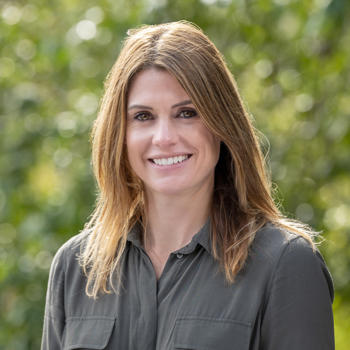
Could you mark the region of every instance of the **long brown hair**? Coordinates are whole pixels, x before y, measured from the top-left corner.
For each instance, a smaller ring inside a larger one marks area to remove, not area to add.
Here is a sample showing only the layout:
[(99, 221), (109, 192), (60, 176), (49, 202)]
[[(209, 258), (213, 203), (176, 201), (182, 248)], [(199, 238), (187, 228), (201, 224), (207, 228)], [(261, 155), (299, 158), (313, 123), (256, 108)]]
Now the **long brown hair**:
[(166, 70), (176, 78), (190, 97), (206, 126), (221, 142), (220, 156), (215, 171), (215, 184), (210, 216), (211, 221), (211, 235), (214, 257), (220, 262), (228, 282), (232, 283), (236, 275), (243, 267), (248, 255), (249, 247), (259, 229), (269, 222), (302, 235), (312, 244), (312, 231), (306, 226), (286, 218), (280, 213), (271, 196), (271, 187), (265, 168), (265, 163), (256, 134), (239, 95), (235, 82), (220, 53), (214, 45), (200, 29), (191, 23), (182, 21), (165, 24), (146, 26), (129, 31), (122, 50), (106, 81), (105, 92), (92, 134), (92, 151), (94, 171), (100, 191), (96, 208), (86, 227), (90, 232), (79, 259), (88, 279), (86, 291), (89, 296), (97, 297), (99, 292), (110, 292), (108, 285), (114, 288), (113, 280), (114, 272), (118, 270), (126, 244), (128, 233), (134, 224), (145, 219), (145, 203), (142, 183), (133, 173), (128, 163), (125, 144), (126, 118), (126, 107), (128, 88), (133, 77), (142, 70), (152, 67)]

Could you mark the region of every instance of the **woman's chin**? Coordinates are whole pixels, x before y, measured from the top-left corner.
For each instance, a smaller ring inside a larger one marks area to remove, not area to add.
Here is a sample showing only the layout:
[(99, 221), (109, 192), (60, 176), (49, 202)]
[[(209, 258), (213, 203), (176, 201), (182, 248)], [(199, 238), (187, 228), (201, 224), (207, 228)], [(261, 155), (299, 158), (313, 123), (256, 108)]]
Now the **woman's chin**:
[(151, 187), (146, 186), (146, 192), (153, 195), (164, 196), (180, 196), (180, 195), (188, 193), (191, 189), (186, 186), (180, 185), (175, 185), (174, 183), (170, 184), (169, 184), (163, 183), (165, 184), (158, 184), (157, 186)]

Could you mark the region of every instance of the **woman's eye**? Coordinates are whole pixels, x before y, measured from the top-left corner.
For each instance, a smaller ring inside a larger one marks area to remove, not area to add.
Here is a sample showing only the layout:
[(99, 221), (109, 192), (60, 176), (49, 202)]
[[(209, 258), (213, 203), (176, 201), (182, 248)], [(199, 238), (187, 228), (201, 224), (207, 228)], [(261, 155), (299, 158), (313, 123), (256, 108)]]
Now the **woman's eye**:
[(151, 115), (148, 113), (144, 112), (141, 112), (137, 113), (134, 117), (134, 119), (141, 121), (146, 121), (150, 119), (151, 119)]
[(191, 118), (197, 116), (197, 112), (194, 110), (184, 110), (179, 113), (179, 115), (180, 117), (186, 119)]

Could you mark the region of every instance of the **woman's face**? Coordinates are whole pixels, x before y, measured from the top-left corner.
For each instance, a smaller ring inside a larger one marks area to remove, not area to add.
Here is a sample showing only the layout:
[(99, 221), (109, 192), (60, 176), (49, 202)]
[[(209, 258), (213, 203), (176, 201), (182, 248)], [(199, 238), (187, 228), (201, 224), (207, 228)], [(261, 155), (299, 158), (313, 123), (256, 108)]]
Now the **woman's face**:
[(214, 170), (219, 157), (219, 142), (204, 125), (189, 97), (174, 76), (164, 70), (150, 68), (137, 74), (131, 84), (128, 96), (127, 109), (127, 121), (126, 140), (128, 160), (136, 175), (143, 181), (147, 193), (159, 193), (169, 195), (193, 194), (197, 191), (207, 191), (212, 189), (214, 184)]

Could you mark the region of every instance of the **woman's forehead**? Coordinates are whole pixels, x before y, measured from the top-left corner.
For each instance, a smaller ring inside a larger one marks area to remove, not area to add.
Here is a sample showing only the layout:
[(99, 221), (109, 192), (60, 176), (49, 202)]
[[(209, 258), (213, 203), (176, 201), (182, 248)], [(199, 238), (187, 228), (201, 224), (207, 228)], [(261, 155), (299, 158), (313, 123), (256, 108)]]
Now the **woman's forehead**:
[(130, 85), (128, 93), (128, 108), (135, 104), (143, 104), (151, 101), (154, 102), (158, 100), (167, 99), (167, 101), (171, 100), (175, 103), (186, 100), (191, 100), (187, 93), (175, 77), (167, 71), (154, 68), (150, 68), (137, 73)]

